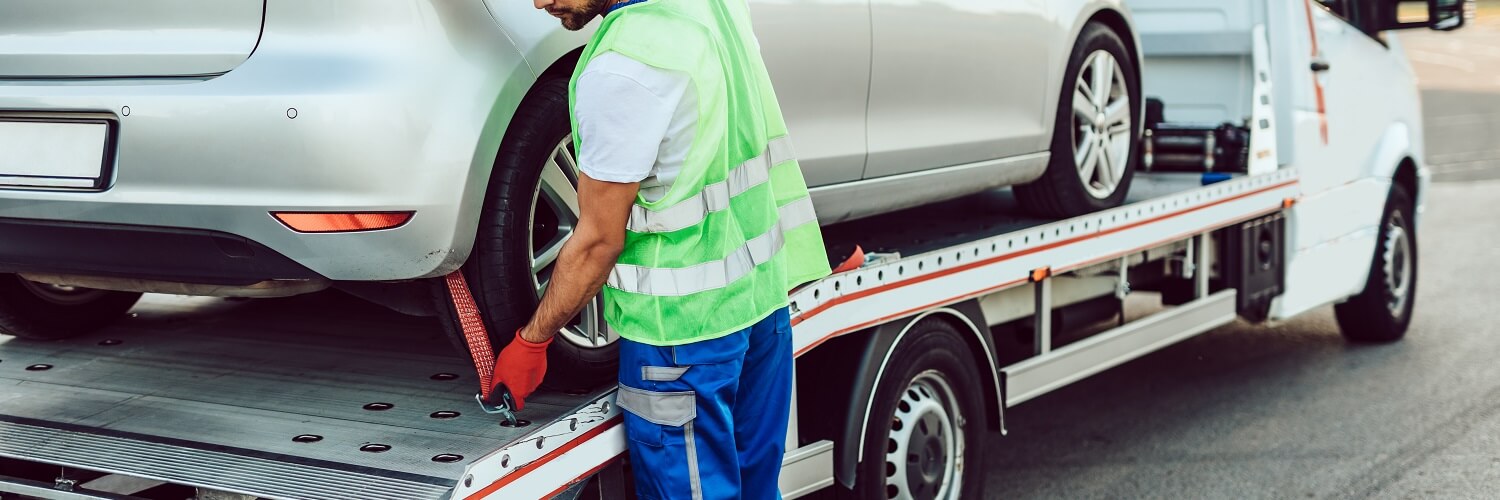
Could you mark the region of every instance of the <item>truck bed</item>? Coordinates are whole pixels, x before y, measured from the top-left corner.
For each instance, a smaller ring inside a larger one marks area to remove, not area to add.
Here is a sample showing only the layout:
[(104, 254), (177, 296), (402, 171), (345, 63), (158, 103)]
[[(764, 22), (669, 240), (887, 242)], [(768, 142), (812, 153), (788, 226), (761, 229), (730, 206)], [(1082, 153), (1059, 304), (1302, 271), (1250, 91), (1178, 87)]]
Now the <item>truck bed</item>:
[[(434, 319), (405, 316), (333, 291), (299, 298), (249, 300), (149, 295), (121, 323), (93, 335), (48, 343), (0, 337), (0, 456), (271, 498), (425, 499), (539, 496), (564, 489), (623, 454), (624, 436), (611, 385), (585, 393), (539, 393), (528, 399), (523, 417), (534, 423), (522, 428), (506, 428), (477, 408), (473, 368), (453, 347)], [(801, 354), (832, 338), (928, 307), (1019, 285), (1038, 267), (1068, 268), (1124, 254), (1281, 208), (1282, 199), (1295, 193), (1295, 173), (1282, 172), (1205, 186), (1200, 174), (1138, 174), (1125, 206), (1064, 221), (1023, 216), (1007, 189), (824, 228), (833, 261), (841, 260), (857, 244), (869, 252), (897, 253), (902, 256), (810, 284), (792, 294), (796, 351)], [(831, 450), (806, 446), (788, 454), (788, 462)], [(4, 460), (0, 460), (0, 488), (7, 482)], [(388, 451), (361, 451), (369, 445), (387, 445)], [(36, 491), (50, 491), (51, 483), (35, 483)], [(320, 437), (314, 442), (297, 442), (304, 434)], [(443, 411), (459, 413), (455, 418), (435, 418)]]
[[(440, 499), (453, 489), (469, 463), (543, 426), (512, 428), (497, 425), (498, 419), (477, 410), (473, 369), (455, 352), (432, 319), (404, 316), (334, 292), (286, 299), (246, 301), (148, 294), (125, 322), (96, 334), (52, 343), (0, 337), (0, 455), (151, 478), (273, 497)], [(547, 393), (529, 399), (524, 417), (543, 423), (571, 413), (598, 395)], [(360, 451), (365, 445), (388, 445), (385, 452)], [(321, 436), (317, 442), (295, 442), (299, 435)], [(446, 463), (433, 460), (443, 454), (463, 457)], [(393, 405), (385, 410), (365, 409), (372, 402)], [(455, 418), (433, 418), (441, 411), (458, 412)]]
[[(1055, 223), (1058, 219), (1032, 216), (1022, 209), (1009, 188), (985, 192), (957, 199), (825, 227), (823, 231), (826, 245), (835, 266), (848, 257), (857, 245), (867, 253), (888, 253), (911, 256)], [(1187, 173), (1157, 173), (1136, 176), (1124, 204), (1130, 205), (1199, 188), (1204, 185), (1202, 175)]]

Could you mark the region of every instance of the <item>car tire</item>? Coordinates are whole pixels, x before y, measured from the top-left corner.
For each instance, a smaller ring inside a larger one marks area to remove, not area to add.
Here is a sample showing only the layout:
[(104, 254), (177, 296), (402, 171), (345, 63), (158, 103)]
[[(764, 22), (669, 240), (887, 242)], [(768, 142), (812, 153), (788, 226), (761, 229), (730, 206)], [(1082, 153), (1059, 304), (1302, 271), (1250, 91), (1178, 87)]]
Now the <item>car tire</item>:
[(927, 319), (913, 325), (893, 351), (877, 382), (874, 398), (865, 426), (863, 453), (857, 471), (853, 491), (840, 490), (848, 498), (925, 499), (948, 500), (979, 497), (982, 490), (984, 446), (987, 435), (981, 391), (985, 390), (978, 368), (963, 337), (950, 323), (937, 319)]
[[(1070, 58), (1059, 100), (1051, 147), (1051, 159), (1042, 177), (1030, 183), (1013, 187), (1016, 197), (1027, 210), (1044, 217), (1071, 217), (1119, 206), (1124, 202), (1133, 178), (1141, 133), (1140, 112), (1142, 99), (1136, 64), (1120, 35), (1101, 23), (1089, 23), (1083, 30)], [(1107, 69), (1109, 76), (1102, 101), (1087, 100), (1075, 108), (1076, 96), (1086, 97), (1107, 81), (1093, 78)], [(1105, 113), (1110, 109), (1120, 109), (1126, 113)]]
[(1361, 292), (1343, 303), (1335, 305), (1335, 316), (1341, 332), (1346, 339), (1358, 342), (1391, 342), (1403, 338), (1410, 324), (1414, 308), (1417, 278), (1418, 260), (1416, 231), (1412, 216), (1415, 206), (1411, 197), (1401, 185), (1393, 185), (1386, 203), (1375, 250), (1365, 287)]
[[(551, 213), (561, 211), (548, 201), (551, 191), (576, 189), (576, 170), (557, 161), (559, 148), (572, 156), (571, 129), (568, 105), (568, 79), (564, 77), (544, 77), (524, 99), (503, 139), (492, 171), (472, 253), (462, 270), (497, 351), (512, 340), (516, 331), (523, 327), (537, 307), (545, 278), (533, 271), (540, 250), (551, 250), (553, 260), (562, 243), (558, 238), (568, 217), (576, 221), (576, 193), (571, 214)], [(594, 387), (615, 379), (619, 346), (603, 324), (599, 297), (591, 306), (551, 343), (548, 353), (549, 372), (544, 383), (558, 389), (578, 389)], [(439, 316), (456, 344), (462, 347), (462, 334), (445, 287), (437, 287), (435, 295), (440, 299)], [(599, 338), (596, 346), (580, 338), (583, 331)]]
[(26, 339), (45, 340), (63, 339), (91, 332), (111, 324), (126, 314), (141, 297), (141, 293), (89, 289), (78, 287), (62, 287), (29, 281), (15, 274), (0, 274), (0, 334), (10, 335)]

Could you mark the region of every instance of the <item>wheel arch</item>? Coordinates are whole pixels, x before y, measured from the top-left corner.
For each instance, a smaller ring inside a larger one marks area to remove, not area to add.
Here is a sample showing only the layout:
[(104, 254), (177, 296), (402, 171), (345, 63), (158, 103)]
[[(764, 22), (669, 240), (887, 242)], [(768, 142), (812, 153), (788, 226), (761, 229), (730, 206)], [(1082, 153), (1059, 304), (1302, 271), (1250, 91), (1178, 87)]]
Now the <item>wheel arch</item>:
[[(1143, 87), (1143, 66), (1144, 56), (1141, 50), (1139, 36), (1134, 29), (1130, 19), (1124, 11), (1116, 8), (1101, 8), (1092, 15), (1085, 24), (1095, 22), (1105, 25), (1119, 35), (1131, 57), (1135, 70), (1131, 84), (1138, 88), (1142, 102), (1138, 104), (1138, 110), (1139, 116), (1134, 117), (1137, 123), (1143, 124), (1136, 129), (1142, 130), (1145, 123), (1145, 109), (1144, 102), (1147, 90)], [(1077, 43), (1077, 34), (1074, 34), (1074, 43)]]
[[(1070, 91), (1072, 85), (1064, 81), (1072, 53), (1080, 40), (1086, 26), (1092, 23), (1099, 23), (1109, 28), (1121, 37), (1137, 70), (1132, 84), (1141, 89), (1141, 95), (1144, 100), (1145, 89), (1141, 87), (1144, 56), (1138, 34), (1134, 28), (1132, 18), (1120, 0), (1092, 0), (1085, 2), (1075, 0), (1073, 7), (1055, 7), (1075, 14), (1068, 29), (1053, 58), (1055, 62), (1051, 70), (1052, 89), (1058, 92), (1049, 97), (1044, 118), (1049, 131), (1053, 129), (1062, 92)], [(1142, 104), (1137, 121), (1144, 124), (1144, 105)]]
[(875, 392), (896, 347), (908, 332), (919, 322), (931, 318), (948, 323), (961, 333), (976, 364), (980, 369), (981, 385), (994, 388), (983, 393), (986, 425), (991, 430), (1004, 430), (1004, 379), (999, 370), (997, 353), (987, 329), (976, 326), (985, 324), (978, 303), (973, 300), (945, 307), (934, 309), (905, 319), (878, 326), (845, 341), (860, 343), (858, 347), (845, 344), (840, 350), (863, 359), (849, 385), (849, 406), (841, 427), (835, 434), (835, 477), (837, 482), (845, 487), (852, 487), (857, 476), (857, 467), (864, 448), (863, 436), (866, 432)]
[(571, 76), (583, 52), (584, 46), (578, 46), (555, 59), (549, 66), (542, 71), (538, 80), (559, 76)]
[(1415, 204), (1412, 223), (1414, 228), (1419, 227), (1425, 200), (1425, 188), (1428, 182), (1428, 177), (1416, 152), (1417, 139), (1413, 137), (1411, 127), (1402, 122), (1396, 122), (1389, 125), (1383, 136), (1373, 150), (1366, 174), (1378, 179), (1389, 181), (1392, 185), (1404, 188)]
[(480, 213), (491, 196), (492, 183), (500, 149), (511, 137), (517, 115), (531, 98), (540, 84), (553, 77), (570, 75), (584, 48), (579, 46), (557, 57), (539, 73), (514, 71), (506, 77), (499, 93), (491, 104), (490, 116), (484, 126), (483, 140), (476, 150), (473, 164), (475, 171), (472, 179), (484, 187), (465, 195), (477, 197), (464, 203), (466, 216), (459, 221), (460, 226), (459, 244), (438, 271), (437, 275), (444, 275), (461, 267), (474, 252)]
[(1412, 224), (1414, 228), (1419, 227), (1425, 194), (1422, 188), (1423, 180), (1416, 160), (1408, 156), (1402, 158), (1396, 168), (1392, 178), (1393, 185), (1402, 187), (1412, 198), (1415, 205)]

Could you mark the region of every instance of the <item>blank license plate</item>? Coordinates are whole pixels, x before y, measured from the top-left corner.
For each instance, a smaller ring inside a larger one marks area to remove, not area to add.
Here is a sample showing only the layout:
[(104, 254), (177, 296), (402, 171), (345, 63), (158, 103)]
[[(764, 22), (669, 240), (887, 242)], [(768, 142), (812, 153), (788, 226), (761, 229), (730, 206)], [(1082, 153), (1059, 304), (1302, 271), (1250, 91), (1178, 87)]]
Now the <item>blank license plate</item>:
[(103, 172), (109, 129), (106, 122), (74, 122), (6, 121), (0, 118), (0, 186), (84, 188), (96, 187)]

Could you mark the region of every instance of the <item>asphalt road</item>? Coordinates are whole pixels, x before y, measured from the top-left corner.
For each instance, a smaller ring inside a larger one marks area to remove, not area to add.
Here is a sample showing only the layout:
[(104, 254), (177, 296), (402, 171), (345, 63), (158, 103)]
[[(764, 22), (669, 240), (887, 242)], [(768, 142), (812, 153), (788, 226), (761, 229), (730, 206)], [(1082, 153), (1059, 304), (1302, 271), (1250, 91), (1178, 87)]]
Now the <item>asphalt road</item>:
[(1486, 11), (1476, 25), (1453, 34), (1411, 33), (1402, 38), (1422, 80), (1429, 162), (1437, 175), (1419, 237), (1420, 270), (1415, 320), (1405, 341), (1388, 345), (1350, 345), (1339, 336), (1329, 307), (1271, 328), (1237, 324), (1218, 329), (1012, 409), (1008, 414), (1009, 436), (991, 441), (986, 465), (987, 498), (1500, 498), (1500, 305), (1500, 270), (1489, 260), (1500, 256), (1500, 84), (1500, 16), (1486, 18)]

